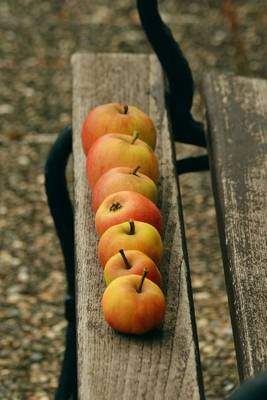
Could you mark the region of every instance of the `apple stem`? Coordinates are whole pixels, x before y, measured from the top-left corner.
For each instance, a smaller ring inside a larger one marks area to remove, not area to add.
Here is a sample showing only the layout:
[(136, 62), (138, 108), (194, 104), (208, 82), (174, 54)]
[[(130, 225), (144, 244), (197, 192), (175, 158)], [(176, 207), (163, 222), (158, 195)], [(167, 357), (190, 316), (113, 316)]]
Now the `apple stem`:
[(124, 114), (127, 114), (128, 112), (128, 106), (126, 103), (124, 106)]
[(138, 131), (134, 131), (133, 134), (133, 139), (131, 143), (132, 144), (136, 143), (135, 142), (139, 137), (139, 132)]
[(130, 226), (130, 230), (129, 235), (134, 235), (135, 233), (135, 224), (133, 220), (130, 220), (129, 222)]
[(131, 267), (131, 266), (125, 254), (123, 249), (119, 250), (119, 252), (121, 255), (125, 264), (126, 268), (126, 269), (130, 269)]
[(137, 172), (141, 167), (142, 166), (138, 166), (133, 170), (132, 174), (138, 176), (137, 173)]
[(137, 289), (137, 292), (140, 293), (141, 293), (142, 289), (143, 283), (147, 274), (148, 274), (148, 270), (149, 269), (145, 268), (144, 269), (141, 279), (140, 283)]

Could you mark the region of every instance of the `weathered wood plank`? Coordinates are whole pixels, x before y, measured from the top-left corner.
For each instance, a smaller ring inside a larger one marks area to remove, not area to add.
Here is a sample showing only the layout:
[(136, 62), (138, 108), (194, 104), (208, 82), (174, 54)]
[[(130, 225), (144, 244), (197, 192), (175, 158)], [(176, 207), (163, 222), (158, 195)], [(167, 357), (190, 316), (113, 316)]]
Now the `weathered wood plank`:
[[(160, 68), (154, 57), (147, 55), (111, 54), (75, 54), (72, 60), (74, 81), (73, 106), (75, 199), (76, 260), (77, 307), (78, 371), (79, 393), (80, 399), (126, 399), (169, 399), (199, 399), (201, 391), (200, 373), (197, 369), (198, 359), (198, 351), (195, 342), (196, 335), (192, 305), (188, 296), (190, 280), (183, 240), (183, 227), (181, 221), (180, 195), (177, 187), (173, 159), (173, 151), (170, 140), (163, 94), (163, 82)], [(109, 101), (118, 101), (136, 105), (150, 114), (156, 124), (158, 131), (157, 153), (161, 175), (159, 184), (160, 192), (160, 205), (165, 223), (164, 240), (165, 251), (160, 267), (164, 281), (164, 291), (167, 297), (167, 311), (163, 330), (143, 337), (132, 337), (116, 333), (109, 328), (103, 319), (100, 303), (104, 288), (101, 268), (96, 257), (97, 239), (94, 227), (94, 219), (90, 206), (91, 194), (87, 187), (85, 172), (85, 161), (80, 142), (80, 134), (82, 122), (87, 112), (95, 106)]]
[(234, 334), (240, 378), (247, 378), (255, 374), (259, 371), (267, 368), (267, 233), (267, 81), (213, 74), (206, 76), (204, 83), (204, 93), (207, 109), (208, 133), (208, 141), (213, 183), (224, 264), (225, 274)]

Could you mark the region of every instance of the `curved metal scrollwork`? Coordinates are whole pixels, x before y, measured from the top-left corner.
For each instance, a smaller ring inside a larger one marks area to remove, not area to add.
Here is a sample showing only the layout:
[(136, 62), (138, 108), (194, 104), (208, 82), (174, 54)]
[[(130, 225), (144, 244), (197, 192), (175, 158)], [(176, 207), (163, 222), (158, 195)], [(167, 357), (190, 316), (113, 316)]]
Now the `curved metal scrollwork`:
[(206, 143), (203, 124), (195, 120), (192, 116), (191, 111), (193, 99), (194, 84), (191, 69), (180, 47), (174, 38), (171, 31), (163, 21), (159, 13), (157, 0), (137, 0), (137, 6), (142, 26), (152, 47), (156, 54), (160, 62), (167, 79), (168, 85), (166, 92), (166, 100), (171, 122), (173, 136), (175, 141), (206, 147)]

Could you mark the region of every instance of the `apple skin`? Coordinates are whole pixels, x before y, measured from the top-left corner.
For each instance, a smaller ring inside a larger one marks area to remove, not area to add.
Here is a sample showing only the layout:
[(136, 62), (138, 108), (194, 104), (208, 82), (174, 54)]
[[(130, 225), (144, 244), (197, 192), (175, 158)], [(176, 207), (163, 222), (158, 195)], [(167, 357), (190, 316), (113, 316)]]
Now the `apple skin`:
[(115, 279), (119, 277), (133, 274), (142, 276), (145, 267), (148, 271), (146, 278), (152, 281), (160, 287), (162, 280), (161, 275), (156, 265), (151, 258), (142, 252), (137, 250), (125, 250), (124, 254), (131, 268), (127, 267), (121, 254), (119, 253), (116, 254), (109, 259), (104, 268), (104, 278), (107, 285), (108, 285)]
[(157, 159), (153, 151), (146, 143), (139, 139), (134, 140), (133, 136), (114, 133), (112, 134), (107, 134), (99, 138), (90, 149), (87, 155), (86, 168), (88, 182), (91, 188), (93, 188), (98, 179), (107, 171), (115, 167), (126, 167), (135, 168), (137, 165), (140, 166), (140, 172), (146, 175), (156, 182), (159, 176), (159, 172)]
[(105, 320), (115, 330), (123, 333), (140, 335), (145, 333), (158, 327), (162, 324), (165, 314), (166, 303), (164, 295), (160, 288), (154, 283), (148, 279), (144, 279), (142, 290), (139, 294), (137, 291), (141, 277), (138, 275), (129, 275), (120, 277), (112, 281), (109, 286), (105, 289), (102, 300), (102, 308)]
[(114, 193), (122, 191), (128, 191), (137, 192), (149, 199), (156, 204), (158, 195), (158, 190), (156, 185), (150, 178), (145, 175), (138, 172), (134, 174), (132, 168), (124, 167), (118, 167), (111, 169), (101, 176), (95, 185), (92, 192), (92, 209), (96, 212), (101, 203), (105, 200), (105, 198)]
[(154, 226), (158, 230), (160, 234), (162, 233), (163, 225), (161, 213), (155, 204), (150, 200), (141, 194), (133, 191), (120, 191), (122, 192), (117, 192), (110, 195), (102, 202), (97, 211), (95, 217), (95, 225), (97, 233), (100, 237), (109, 227), (131, 220), (142, 221)]
[(126, 222), (110, 227), (104, 232), (99, 241), (98, 248), (98, 254), (101, 265), (104, 266), (107, 262), (114, 254), (118, 253), (120, 249), (129, 250), (138, 250), (148, 255), (157, 265), (163, 253), (163, 244), (159, 232), (151, 225), (144, 222), (136, 221), (131, 221), (134, 226), (134, 233), (131, 234), (130, 222)]
[(87, 154), (94, 142), (101, 136), (110, 133), (116, 132), (128, 135), (132, 135), (133, 131), (138, 131), (140, 134), (140, 139), (144, 140), (154, 151), (156, 143), (156, 129), (150, 117), (138, 108), (133, 106), (117, 103), (107, 103), (109, 104), (100, 105), (89, 112), (84, 121), (82, 129), (82, 141), (84, 153)]

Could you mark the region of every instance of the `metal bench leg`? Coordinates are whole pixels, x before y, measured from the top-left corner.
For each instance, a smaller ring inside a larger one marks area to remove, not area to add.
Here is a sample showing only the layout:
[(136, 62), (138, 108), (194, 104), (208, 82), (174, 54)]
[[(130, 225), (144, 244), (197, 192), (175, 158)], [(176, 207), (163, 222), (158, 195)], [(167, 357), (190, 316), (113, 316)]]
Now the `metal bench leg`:
[[(206, 147), (206, 143), (203, 124), (192, 117), (191, 111), (193, 99), (194, 83), (190, 66), (179, 45), (175, 40), (170, 29), (162, 20), (159, 13), (157, 0), (144, 1), (142, 0), (137, 0), (137, 6), (142, 26), (152, 47), (158, 58), (167, 79), (166, 103), (169, 112), (173, 136), (175, 141), (203, 147)], [(209, 168), (208, 155), (196, 157), (190, 157), (177, 161), (176, 165), (178, 174), (208, 170)]]
[(76, 331), (75, 308), (75, 269), (74, 246), (74, 226), (73, 211), (67, 187), (65, 172), (67, 163), (72, 150), (72, 129), (69, 127), (63, 129), (52, 147), (49, 153), (45, 168), (45, 185), (50, 211), (53, 218), (57, 234), (59, 238), (64, 258), (67, 281), (67, 296), (65, 304), (65, 313), (68, 323), (66, 335), (66, 344), (63, 364), (59, 382), (59, 386), (55, 396), (55, 400), (60, 400), (77, 399), (77, 373), (76, 350)]
[(174, 140), (185, 143), (192, 144), (199, 146), (206, 147), (206, 143), (203, 124), (197, 121), (192, 117), (191, 112), (193, 97), (194, 84), (191, 70), (189, 64), (177, 42), (175, 40), (170, 29), (162, 20), (159, 13), (157, 0), (144, 1), (142, 0), (137, 0), (137, 6), (142, 26), (152, 47), (157, 55), (167, 79), (168, 86), (166, 96), (166, 100), (169, 112)]
[(228, 397), (227, 396), (227, 400), (266, 400), (267, 398), (267, 371), (266, 371), (259, 374), (253, 378), (248, 380), (241, 384), (241, 386)]
[(207, 155), (203, 155), (201, 156), (184, 158), (176, 161), (176, 170), (179, 175), (186, 173), (193, 172), (204, 171), (209, 169), (209, 162), (208, 157)]
[(66, 305), (66, 319), (68, 320), (68, 324), (66, 333), (65, 346), (65, 350), (61, 373), (59, 380), (59, 385), (55, 396), (55, 400), (66, 400), (70, 399), (75, 400), (77, 399), (77, 384), (76, 349), (76, 334), (75, 311), (75, 306), (73, 298), (66, 299), (65, 307)]

